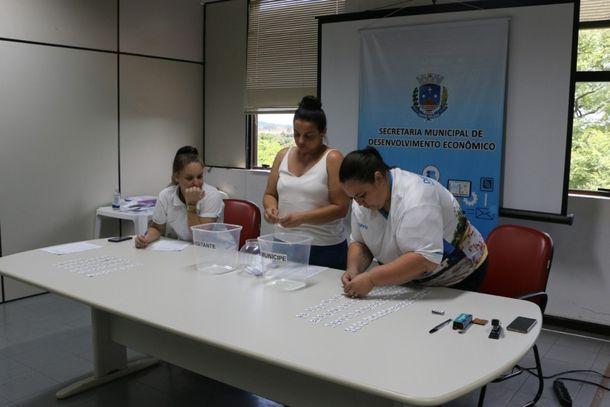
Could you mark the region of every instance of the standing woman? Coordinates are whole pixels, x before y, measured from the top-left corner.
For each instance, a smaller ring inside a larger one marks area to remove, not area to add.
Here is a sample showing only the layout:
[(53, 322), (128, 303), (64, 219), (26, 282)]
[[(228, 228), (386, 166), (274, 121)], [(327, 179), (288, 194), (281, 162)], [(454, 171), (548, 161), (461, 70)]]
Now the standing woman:
[(218, 190), (212, 186), (204, 183), (204, 165), (198, 155), (196, 147), (186, 146), (178, 150), (173, 161), (172, 172), (172, 184), (160, 192), (153, 214), (152, 221), (146, 233), (135, 237), (135, 247), (144, 248), (162, 236), (188, 241), (192, 241), (192, 232), (190, 227), (201, 224), (214, 222), (223, 220), (224, 203)]
[[(412, 282), (422, 285), (435, 286), (445, 286), (466, 290), (475, 291), (481, 284), (487, 268), (487, 249), (482, 236), (466, 218), (454, 196), (435, 180), (396, 168), (390, 169), (376, 149), (368, 147), (363, 150), (353, 151), (346, 156), (340, 168), (340, 180), (347, 195), (353, 198), (351, 224), (352, 233), (348, 254), (347, 270), (342, 277), (345, 294), (358, 297), (366, 296), (375, 286), (396, 285)], [(381, 264), (365, 272), (374, 257)]]
[(326, 117), (319, 100), (312, 96), (305, 96), (300, 103), (293, 120), (295, 146), (283, 149), (276, 155), (269, 177), (263, 201), (265, 211), (264, 216), (266, 221), (276, 225), (276, 232), (297, 232), (313, 238), (309, 264), (341, 269), (345, 269), (347, 256), (347, 243), (343, 219), (347, 213), (349, 202), (339, 183), (339, 168), (343, 157), (339, 151), (329, 148), (324, 142), (326, 131)]

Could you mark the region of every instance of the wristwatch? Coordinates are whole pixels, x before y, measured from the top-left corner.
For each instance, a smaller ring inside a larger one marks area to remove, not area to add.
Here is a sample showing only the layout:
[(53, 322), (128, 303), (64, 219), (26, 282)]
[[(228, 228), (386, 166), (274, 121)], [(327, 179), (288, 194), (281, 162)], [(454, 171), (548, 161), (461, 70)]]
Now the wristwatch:
[(187, 204), (187, 212), (196, 213), (197, 211), (197, 204)]

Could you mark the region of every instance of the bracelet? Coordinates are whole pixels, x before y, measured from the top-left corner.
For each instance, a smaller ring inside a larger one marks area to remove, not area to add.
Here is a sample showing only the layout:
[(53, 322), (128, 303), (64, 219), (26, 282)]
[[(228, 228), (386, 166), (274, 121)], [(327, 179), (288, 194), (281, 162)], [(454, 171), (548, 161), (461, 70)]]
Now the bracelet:
[(198, 212), (197, 211), (197, 205), (195, 204), (187, 204), (187, 212), (194, 213)]

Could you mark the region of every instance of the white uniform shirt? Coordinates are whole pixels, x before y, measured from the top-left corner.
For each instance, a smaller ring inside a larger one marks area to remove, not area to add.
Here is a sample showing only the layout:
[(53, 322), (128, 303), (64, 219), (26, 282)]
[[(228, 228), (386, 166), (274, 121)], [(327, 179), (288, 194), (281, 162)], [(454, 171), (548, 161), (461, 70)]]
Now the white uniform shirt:
[(415, 281), (430, 285), (453, 285), (464, 279), (486, 259), (487, 251), (483, 238), (464, 216), (457, 201), (449, 191), (432, 179), (399, 169), (392, 169), (391, 207), (387, 219), (381, 212), (361, 207), (354, 201), (352, 205), (351, 230), (351, 240), (363, 243), (381, 263), (389, 263), (407, 252), (415, 252), (440, 266)]
[[(187, 241), (192, 241), (192, 232), (188, 225), (186, 205), (180, 199), (178, 195), (178, 185), (168, 187), (161, 191), (154, 210), (152, 219), (155, 223), (166, 226), (165, 236), (171, 238)], [(217, 218), (216, 222), (223, 222), (224, 204), (221, 195), (217, 189), (209, 185), (204, 183), (202, 188), (205, 193), (204, 198), (197, 203), (197, 212), (199, 217), (212, 218)]]

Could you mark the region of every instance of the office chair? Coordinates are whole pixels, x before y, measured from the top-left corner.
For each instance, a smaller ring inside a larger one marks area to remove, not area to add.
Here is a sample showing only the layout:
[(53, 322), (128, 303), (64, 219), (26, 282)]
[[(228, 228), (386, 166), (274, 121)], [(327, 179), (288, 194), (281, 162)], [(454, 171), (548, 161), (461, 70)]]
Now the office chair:
[(224, 223), (241, 225), (243, 228), (241, 232), (239, 247), (241, 248), (247, 239), (255, 239), (260, 235), (261, 215), (260, 210), (257, 205), (249, 201), (229, 198), (224, 200)]
[[(479, 291), (483, 293), (531, 301), (538, 305), (544, 315), (548, 297), (545, 292), (553, 255), (553, 241), (548, 234), (532, 228), (515, 225), (502, 225), (493, 229), (487, 238), (488, 258), (488, 267), (486, 276)], [(539, 387), (534, 399), (522, 406), (534, 406), (541, 396), (544, 384), (542, 376), (542, 370), (537, 346), (534, 344), (533, 348), (539, 382)], [(521, 374), (524, 371), (517, 367), (513, 371), (491, 382), (500, 382)], [(486, 389), (484, 385), (480, 391), (479, 406), (483, 405)]]

